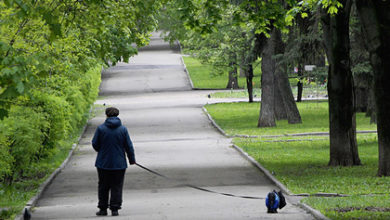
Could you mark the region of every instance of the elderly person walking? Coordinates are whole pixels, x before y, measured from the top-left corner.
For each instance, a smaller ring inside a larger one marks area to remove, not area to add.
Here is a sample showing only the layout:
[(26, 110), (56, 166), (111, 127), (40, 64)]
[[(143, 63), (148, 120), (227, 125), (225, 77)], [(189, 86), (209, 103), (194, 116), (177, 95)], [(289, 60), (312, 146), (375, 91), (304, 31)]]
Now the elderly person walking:
[[(122, 125), (121, 120), (117, 117), (119, 114), (119, 109), (112, 107), (108, 107), (105, 112), (107, 117), (104, 123), (99, 126), (96, 130), (92, 141), (92, 145), (96, 152), (98, 152), (95, 164), (98, 174), (98, 200), (99, 198), (98, 207), (100, 209), (95, 215), (102, 216), (107, 215), (107, 208), (111, 208), (112, 216), (117, 216), (122, 204), (122, 196), (124, 177), (127, 166), (126, 155), (131, 165), (135, 164), (134, 148), (126, 127)], [(109, 199), (109, 192), (111, 192), (110, 203), (108, 203)]]

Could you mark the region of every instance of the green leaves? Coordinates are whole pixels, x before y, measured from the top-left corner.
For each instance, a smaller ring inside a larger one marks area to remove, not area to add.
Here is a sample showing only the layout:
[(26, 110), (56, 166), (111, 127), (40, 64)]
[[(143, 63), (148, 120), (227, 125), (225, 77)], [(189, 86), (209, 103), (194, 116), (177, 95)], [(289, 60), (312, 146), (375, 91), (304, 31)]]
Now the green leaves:
[(71, 79), (76, 81), (81, 76), (74, 73), (82, 73), (99, 63), (116, 63), (122, 60), (128, 61), (130, 57), (136, 54), (137, 50), (131, 44), (135, 44), (139, 47), (146, 45), (149, 37), (148, 33), (154, 29), (157, 23), (154, 16), (166, 0), (149, 0), (109, 0), (105, 1), (89, 0), (85, 2), (69, 0), (54, 0), (50, 2), (38, 1), (6, 0), (0, 2), (0, 59), (0, 99), (13, 100), (21, 95), (30, 95), (30, 88), (36, 87), (39, 81), (45, 81), (54, 74), (73, 75)]
[(155, 15), (166, 0), (87, 0), (83, 1), (65, 0), (39, 1), (11, 0), (0, 1), (0, 146), (0, 182), (6, 174), (8, 179), (21, 177), (26, 167), (50, 154), (50, 150), (66, 139), (85, 122), (85, 117), (89, 107), (94, 101), (98, 93), (102, 65), (109, 62), (114, 64), (121, 61), (126, 61), (138, 51), (132, 45), (143, 46), (148, 44), (149, 32), (155, 29), (156, 24)]

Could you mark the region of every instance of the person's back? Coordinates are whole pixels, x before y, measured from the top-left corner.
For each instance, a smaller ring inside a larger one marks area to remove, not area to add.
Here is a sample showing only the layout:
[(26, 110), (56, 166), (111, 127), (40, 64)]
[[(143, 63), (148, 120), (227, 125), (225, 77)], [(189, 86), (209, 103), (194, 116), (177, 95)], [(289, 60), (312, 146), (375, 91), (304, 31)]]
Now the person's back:
[(134, 158), (134, 152), (130, 148), (126, 149), (126, 146), (132, 146), (131, 140), (130, 140), (127, 129), (122, 124), (118, 117), (108, 117), (104, 123), (98, 127), (96, 132), (97, 136), (96, 140), (92, 142), (95, 149), (98, 153), (95, 165), (98, 168), (110, 170), (127, 169), (127, 164), (125, 156), (125, 152), (128, 151), (127, 153), (130, 154), (129, 161), (132, 162), (132, 158)]
[[(112, 211), (112, 215), (118, 215), (118, 210), (121, 209), (123, 185), (125, 171), (127, 167), (126, 154), (131, 165), (135, 163), (135, 158), (133, 145), (132, 143), (126, 127), (122, 125), (121, 120), (117, 117), (119, 114), (119, 110), (111, 107), (106, 109), (107, 120), (97, 128), (92, 141), (93, 148), (98, 152), (95, 165), (97, 167), (99, 179), (99, 187), (98, 191), (99, 201), (98, 206), (100, 211), (95, 214), (100, 215), (107, 215), (107, 209), (109, 206)], [(109, 194), (110, 190), (111, 192), (110, 204), (108, 204)]]

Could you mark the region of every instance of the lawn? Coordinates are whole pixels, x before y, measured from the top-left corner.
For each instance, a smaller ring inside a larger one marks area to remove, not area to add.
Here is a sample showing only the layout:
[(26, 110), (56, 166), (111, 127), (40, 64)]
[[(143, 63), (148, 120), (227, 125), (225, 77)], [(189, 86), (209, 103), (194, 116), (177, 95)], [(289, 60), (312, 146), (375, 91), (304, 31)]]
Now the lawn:
[[(303, 88), (302, 97), (303, 98), (326, 98), (327, 96), (327, 90), (325, 86), (307, 85), (307, 86)], [(248, 97), (248, 93), (247, 90), (242, 90), (238, 91), (228, 91), (216, 92), (211, 94), (211, 97), (216, 98), (244, 98)], [(261, 98), (261, 89), (256, 87), (253, 91), (254, 96)], [(297, 95), (297, 87), (292, 85), (292, 89), (294, 97), (298, 96)]]
[[(277, 121), (277, 127), (269, 128), (257, 128), (257, 124), (260, 110), (260, 103), (226, 103), (207, 105), (205, 107), (219, 126), (229, 135), (255, 135), (259, 136), (270, 135), (280, 135), (301, 133), (310, 132), (328, 132), (329, 128), (328, 115), (328, 103), (324, 101), (320, 102), (316, 101), (306, 101), (297, 104), (303, 123), (294, 125), (288, 124), (286, 120)], [(365, 117), (364, 113), (358, 113), (356, 118), (357, 130), (376, 130), (376, 124), (370, 124), (370, 118)]]
[(320, 211), (332, 219), (349, 219), (354, 218), (369, 219), (390, 219), (390, 177), (376, 177), (378, 162), (378, 151), (376, 134), (363, 134), (358, 136), (359, 155), (363, 165), (351, 167), (328, 167), (327, 165), (329, 158), (329, 140), (282, 142), (265, 142), (260, 139), (235, 139), (234, 143), (243, 148), (246, 152), (260, 163), (266, 168), (293, 193), (337, 193), (350, 195), (350, 197), (327, 198), (319, 197), (307, 197), (304, 202)]
[[(228, 81), (228, 72), (226, 71), (222, 74), (217, 74), (211, 65), (202, 64), (200, 61), (192, 57), (188, 57), (184, 56), (183, 59), (185, 63), (190, 76), (195, 88), (210, 89), (225, 89), (227, 85)], [(254, 74), (258, 77), (254, 77), (253, 80), (255, 86), (259, 87), (260, 81), (259, 74), (260, 76), (260, 67), (256, 67)], [(239, 77), (238, 80), (240, 88), (246, 88), (246, 77)]]
[[(313, 194), (318, 193), (335, 193), (348, 195), (348, 197), (335, 197), (329, 198), (312, 196), (302, 199), (305, 203), (320, 211), (331, 219), (390, 219), (390, 177), (377, 177), (378, 161), (378, 146), (376, 134), (357, 134), (359, 153), (362, 164), (361, 166), (345, 167), (331, 167), (327, 166), (329, 159), (329, 136), (279, 137), (264, 137), (264, 135), (279, 135), (309, 132), (328, 131), (328, 111), (327, 102), (303, 102), (298, 104), (303, 123), (299, 125), (290, 125), (285, 121), (278, 121), (276, 128), (256, 128), (261, 103), (230, 103), (207, 105), (206, 108), (213, 118), (228, 134), (233, 135), (238, 134), (263, 136), (258, 138), (236, 138), (232, 141), (240, 147), (267, 169), (294, 194), (303, 193)], [(375, 130), (377, 126), (369, 123), (369, 119), (359, 112), (357, 116), (357, 130)]]

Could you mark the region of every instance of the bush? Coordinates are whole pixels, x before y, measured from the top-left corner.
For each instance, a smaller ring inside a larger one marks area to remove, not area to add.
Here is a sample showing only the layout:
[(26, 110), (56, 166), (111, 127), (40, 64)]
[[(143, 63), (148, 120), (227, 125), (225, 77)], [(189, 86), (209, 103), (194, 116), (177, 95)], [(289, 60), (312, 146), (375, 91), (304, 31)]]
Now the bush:
[[(12, 171), (12, 167), (11, 164), (13, 163), (14, 159), (9, 152), (9, 142), (5, 136), (0, 132), (0, 179), (3, 179), (6, 175), (10, 175)], [(3, 131), (5, 129), (3, 123), (1, 123), (0, 126), (0, 131)]]
[(15, 180), (20, 180), (27, 177), (34, 178), (34, 176), (30, 173), (23, 174), (30, 171), (30, 166), (39, 166), (39, 160), (50, 157), (51, 153), (58, 149), (60, 144), (74, 136), (76, 136), (87, 118), (89, 108), (94, 101), (98, 93), (98, 89), (100, 82), (101, 67), (97, 66), (85, 72), (77, 74), (78, 80), (75, 84), (75, 75), (70, 73), (66, 74), (58, 74), (46, 79), (28, 94), (19, 97), (11, 106), (8, 117), (4, 118), (0, 124), (0, 181), (9, 185)]
[(9, 117), (3, 120), (1, 132), (5, 138), (5, 142), (8, 143), (7, 149), (12, 159), (11, 165), (12, 169), (6, 177), (6, 183), (10, 184), (16, 176), (22, 176), (24, 168), (28, 167), (39, 155), (43, 146), (42, 144), (46, 134), (42, 132), (48, 129), (49, 123), (45, 120), (45, 116), (40, 109), (36, 111), (29, 107), (15, 105), (10, 108)]

